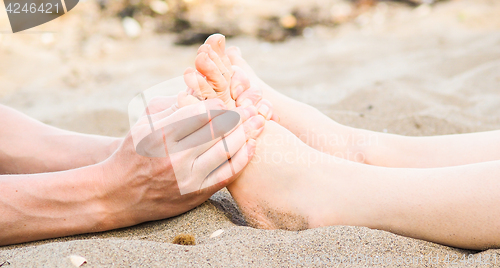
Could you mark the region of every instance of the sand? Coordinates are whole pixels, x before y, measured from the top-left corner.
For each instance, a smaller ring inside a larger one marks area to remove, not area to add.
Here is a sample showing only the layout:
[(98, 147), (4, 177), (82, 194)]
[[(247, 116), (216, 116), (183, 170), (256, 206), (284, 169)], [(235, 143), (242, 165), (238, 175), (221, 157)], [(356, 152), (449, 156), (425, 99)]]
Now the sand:
[[(500, 2), (483, 0), (457, 0), (414, 9), (399, 5), (381, 4), (358, 20), (335, 28), (315, 27), (307, 31), (307, 36), (290, 39), (283, 43), (266, 43), (251, 37), (237, 37), (228, 41), (229, 45), (238, 45), (258, 74), (271, 85), (285, 94), (315, 106), (335, 120), (347, 125), (385, 132), (416, 136), (461, 133), (500, 129)], [(10, 246), (0, 248), (0, 264), (9, 261), (3, 267), (69, 267), (69, 255), (81, 255), (89, 262), (82, 267), (194, 267), (233, 267), (343, 266), (375, 264), (381, 267), (445, 267), (455, 259), (457, 267), (466, 265), (463, 261), (475, 261), (470, 266), (485, 267), (500, 266), (500, 250), (467, 251), (361, 227), (333, 226), (297, 232), (277, 230), (269, 231), (247, 227), (228, 192), (223, 190), (194, 210), (173, 218), (108, 232), (75, 236)], [(87, 133), (120, 136), (128, 132), (127, 104), (134, 95), (162, 81), (181, 75), (185, 67), (193, 65), (196, 46), (178, 47), (173, 45), (175, 35), (146, 34), (135, 40), (109, 37), (119, 23), (112, 20), (100, 25), (98, 19), (90, 18), (88, 25), (82, 26), (75, 16), (68, 16), (63, 23), (48, 23), (43, 29), (55, 33), (0, 34), (0, 102), (54, 126)], [(170, 243), (180, 232), (196, 236), (197, 246), (181, 246)], [(219, 228), (225, 231), (215, 238), (208, 237)], [(0, 26), (5, 27), (5, 15), (0, 13)], [(87, 34), (89, 28), (94, 28), (95, 34)]]

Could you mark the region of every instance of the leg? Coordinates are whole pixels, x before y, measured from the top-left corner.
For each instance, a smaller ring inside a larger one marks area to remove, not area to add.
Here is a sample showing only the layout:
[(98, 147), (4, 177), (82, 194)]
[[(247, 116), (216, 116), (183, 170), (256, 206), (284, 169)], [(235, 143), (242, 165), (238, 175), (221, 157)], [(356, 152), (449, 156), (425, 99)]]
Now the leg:
[(231, 48), (226, 51), (230, 61), (241, 68), (249, 75), (252, 86), (261, 88), (263, 96), (273, 103), (274, 111), (280, 118), (279, 124), (288, 129), (308, 145), (320, 151), (346, 159), (378, 166), (422, 168), (452, 166), (496, 160), (500, 160), (500, 131), (493, 131), (481, 133), (427, 137), (406, 137), (398, 135), (381, 133), (344, 126), (332, 120), (312, 107), (287, 97), (274, 90), (257, 77), (251, 68), (243, 59), (237, 48)]
[(455, 167), (420, 169), (389, 168), (360, 164), (317, 151), (304, 143), (291, 132), (273, 121), (269, 121), (257, 142), (254, 158), (236, 180), (227, 187), (238, 204), (250, 225), (260, 228), (298, 230), (333, 225), (355, 225), (384, 230), (411, 237), (463, 248), (478, 249), (500, 246), (499, 224), (500, 209), (497, 205), (500, 195), (500, 161), (495, 161)]
[(334, 157), (314, 150), (302, 143), (291, 132), (270, 121), (261, 136), (257, 140), (257, 149), (253, 160), (237, 180), (227, 187), (251, 225), (261, 228), (298, 230), (333, 225), (354, 225), (384, 230), (410, 237), (462, 248), (481, 249), (500, 246), (499, 224), (500, 210), (498, 203), (500, 196), (500, 161), (495, 161), (455, 167), (420, 169), (387, 168), (360, 164)]

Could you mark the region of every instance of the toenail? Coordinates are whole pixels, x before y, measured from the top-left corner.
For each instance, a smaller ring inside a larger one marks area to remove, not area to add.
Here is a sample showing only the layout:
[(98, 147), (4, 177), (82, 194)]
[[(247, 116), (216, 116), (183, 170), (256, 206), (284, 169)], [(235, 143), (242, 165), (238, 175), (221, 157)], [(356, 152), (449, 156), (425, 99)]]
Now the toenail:
[(267, 105), (263, 104), (262, 103), (258, 109), (259, 113), (262, 115), (263, 115), (266, 119), (268, 114), (270, 110), (270, 109)]

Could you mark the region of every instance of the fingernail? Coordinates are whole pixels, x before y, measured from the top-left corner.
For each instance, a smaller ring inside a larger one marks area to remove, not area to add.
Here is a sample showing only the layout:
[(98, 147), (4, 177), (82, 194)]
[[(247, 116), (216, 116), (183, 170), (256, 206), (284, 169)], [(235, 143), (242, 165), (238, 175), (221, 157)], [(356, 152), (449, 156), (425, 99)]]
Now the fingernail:
[(263, 127), (265, 123), (265, 119), (264, 119), (260, 116), (255, 116), (250, 119), (250, 123), (251, 127), (257, 130)]
[(254, 104), (253, 103), (250, 99), (246, 98), (248, 99), (246, 99), (242, 102), (240, 106), (245, 107), (243, 108), (247, 107)]
[(259, 113), (265, 117), (266, 119), (269, 112), (270, 112), (270, 108), (266, 105), (265, 104), (261, 104), (259, 108), (258, 109)]

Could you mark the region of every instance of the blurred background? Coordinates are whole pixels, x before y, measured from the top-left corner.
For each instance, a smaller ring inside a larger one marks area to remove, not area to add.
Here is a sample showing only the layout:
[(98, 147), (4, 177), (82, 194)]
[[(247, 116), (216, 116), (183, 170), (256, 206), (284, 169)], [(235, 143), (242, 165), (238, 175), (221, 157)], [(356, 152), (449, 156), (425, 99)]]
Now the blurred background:
[(127, 103), (137, 94), (158, 83), (181, 75), (186, 67), (193, 66), (197, 48), (209, 34), (220, 32), (228, 37), (227, 44), (240, 46), (244, 56), (262, 79), (286, 95), (310, 104), (341, 123), (379, 131), (412, 135), (429, 135), (486, 130), (500, 127), (500, 0), (404, 1), (340, 0), (87, 0), (81, 2), (71, 11), (58, 19), (20, 33), (12, 34), (3, 2), (0, 9), (0, 103), (13, 107), (48, 124), (80, 132), (118, 136), (125, 135), (128, 130)]

